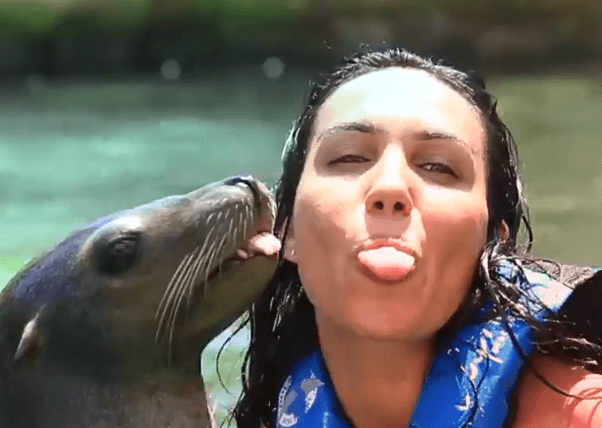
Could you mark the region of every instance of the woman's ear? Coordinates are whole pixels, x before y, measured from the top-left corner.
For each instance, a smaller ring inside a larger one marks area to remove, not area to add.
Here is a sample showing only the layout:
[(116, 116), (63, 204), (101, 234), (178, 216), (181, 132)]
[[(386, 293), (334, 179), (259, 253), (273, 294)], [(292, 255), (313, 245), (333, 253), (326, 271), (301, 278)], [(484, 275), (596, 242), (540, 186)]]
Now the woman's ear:
[(508, 226), (504, 219), (502, 220), (498, 228), (498, 232), (499, 236), (503, 242), (507, 242), (510, 238), (510, 231)]
[(287, 231), (285, 240), (284, 245), (283, 257), (290, 262), (297, 263), (296, 241), (295, 236), (293, 224), (291, 221), (287, 226)]

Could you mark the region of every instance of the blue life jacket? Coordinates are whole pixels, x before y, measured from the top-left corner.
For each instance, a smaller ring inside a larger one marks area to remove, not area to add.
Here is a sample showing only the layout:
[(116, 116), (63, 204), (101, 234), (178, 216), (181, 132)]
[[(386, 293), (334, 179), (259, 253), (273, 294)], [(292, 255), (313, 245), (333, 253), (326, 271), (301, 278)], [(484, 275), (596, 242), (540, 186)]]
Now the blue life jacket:
[[(535, 350), (533, 327), (524, 320), (508, 315), (503, 322), (501, 318), (486, 319), (482, 322), (468, 325), (452, 336), (444, 340), (435, 357), (410, 423), (410, 428), (501, 428), (507, 426), (510, 415), (509, 403), (526, 363), (513, 342), (507, 329), (511, 329), (525, 356), (531, 355)], [(353, 426), (345, 414), (338, 399), (320, 350), (316, 350), (295, 365), (286, 379), (279, 394), (278, 407), (275, 415), (276, 427), (315, 428), (349, 428)], [(497, 270), (506, 281), (519, 283), (529, 298), (521, 301), (539, 321), (546, 321), (553, 312), (558, 311), (573, 290), (559, 283), (546, 274), (524, 268), (527, 281), (508, 263)], [(543, 302), (548, 310), (536, 302)], [(482, 314), (486, 312), (488, 308), (482, 308)]]

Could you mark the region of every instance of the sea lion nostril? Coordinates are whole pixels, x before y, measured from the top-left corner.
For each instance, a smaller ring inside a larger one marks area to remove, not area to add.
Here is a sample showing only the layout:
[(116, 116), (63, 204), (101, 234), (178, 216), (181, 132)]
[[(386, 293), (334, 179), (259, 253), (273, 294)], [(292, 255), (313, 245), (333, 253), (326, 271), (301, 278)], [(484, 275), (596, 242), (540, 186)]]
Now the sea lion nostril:
[(224, 180), (225, 185), (236, 185), (240, 183), (243, 183), (251, 187), (250, 180), (252, 180), (252, 177), (248, 177), (234, 176)]
[(224, 183), (228, 185), (236, 185), (241, 183), (247, 185), (251, 190), (253, 194), (254, 198), (258, 205), (260, 205), (261, 197), (261, 193), (258, 187), (256, 180), (251, 176), (242, 177), (240, 176), (235, 176), (224, 180)]

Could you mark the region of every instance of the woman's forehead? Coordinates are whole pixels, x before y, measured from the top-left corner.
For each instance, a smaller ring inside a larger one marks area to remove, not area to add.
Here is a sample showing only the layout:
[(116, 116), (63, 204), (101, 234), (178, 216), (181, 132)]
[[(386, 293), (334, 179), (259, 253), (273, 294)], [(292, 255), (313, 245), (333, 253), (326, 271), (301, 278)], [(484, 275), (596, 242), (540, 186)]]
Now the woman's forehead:
[(360, 76), (341, 85), (328, 97), (319, 109), (314, 126), (314, 139), (327, 130), (338, 125), (346, 123), (369, 122), (394, 134), (401, 134), (409, 130), (425, 130), (455, 135), (458, 139), (466, 142), (473, 147), (475, 153), (484, 153), (485, 131), (479, 110), (462, 95), (426, 71), (410, 68), (390, 67)]

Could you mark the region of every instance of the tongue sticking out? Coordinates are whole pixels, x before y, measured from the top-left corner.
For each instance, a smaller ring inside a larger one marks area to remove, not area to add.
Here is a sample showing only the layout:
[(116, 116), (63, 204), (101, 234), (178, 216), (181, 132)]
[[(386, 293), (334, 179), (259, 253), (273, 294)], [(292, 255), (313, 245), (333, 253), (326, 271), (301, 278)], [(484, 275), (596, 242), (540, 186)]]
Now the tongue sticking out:
[(248, 239), (245, 246), (237, 250), (236, 254), (240, 259), (245, 260), (256, 255), (260, 255), (272, 258), (276, 258), (281, 248), (281, 242), (272, 234), (268, 232), (259, 232), (259, 233)]
[(415, 261), (414, 257), (393, 247), (387, 246), (379, 248), (361, 251), (358, 255), (359, 261), (373, 273), (382, 279), (389, 281), (400, 281), (413, 270)]

